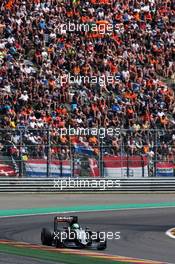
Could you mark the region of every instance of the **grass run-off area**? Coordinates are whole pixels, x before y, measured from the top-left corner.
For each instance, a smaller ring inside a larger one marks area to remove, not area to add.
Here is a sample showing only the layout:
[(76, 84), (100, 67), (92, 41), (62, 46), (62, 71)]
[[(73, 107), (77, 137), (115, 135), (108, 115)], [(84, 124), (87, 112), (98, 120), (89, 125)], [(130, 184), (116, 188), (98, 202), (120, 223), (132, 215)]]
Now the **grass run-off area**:
[(46, 251), (41, 249), (25, 248), (14, 246), (2, 244), (0, 244), (0, 252), (8, 254), (29, 257), (47, 261), (51, 261), (59, 263), (74, 264), (90, 264), (94, 263), (101, 264), (117, 264), (127, 264), (127, 262), (115, 261), (110, 260), (108, 259), (104, 259), (93, 257), (76, 255), (67, 253), (53, 252)]

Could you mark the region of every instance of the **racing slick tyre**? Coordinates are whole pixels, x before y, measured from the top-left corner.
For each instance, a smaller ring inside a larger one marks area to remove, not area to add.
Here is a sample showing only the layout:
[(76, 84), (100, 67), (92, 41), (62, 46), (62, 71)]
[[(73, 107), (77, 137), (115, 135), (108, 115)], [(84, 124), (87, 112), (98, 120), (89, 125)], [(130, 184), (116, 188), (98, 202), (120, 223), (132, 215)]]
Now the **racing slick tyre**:
[(105, 250), (107, 246), (107, 241), (101, 242), (103, 241), (99, 242), (97, 246), (97, 250)]
[(97, 231), (96, 235), (97, 239), (96, 237), (96, 242), (100, 242), (100, 238), (101, 240), (100, 236), (100, 232), (98, 231)]
[(81, 243), (78, 239), (75, 239), (74, 241), (76, 246), (78, 247), (76, 248), (83, 249), (86, 247), (86, 246)]
[(48, 229), (44, 228), (43, 228), (41, 232), (41, 241), (43, 245), (52, 246), (52, 235), (50, 231)]
[(93, 236), (92, 231), (86, 231), (86, 233), (88, 237), (88, 241), (87, 246), (90, 246), (88, 247), (92, 246), (93, 243), (92, 234)]
[(65, 240), (67, 239), (62, 237), (62, 232), (59, 230), (57, 230), (57, 234), (54, 238), (54, 243), (57, 249), (58, 248), (64, 248), (65, 245), (64, 244)]
[(64, 247), (64, 243), (63, 243), (57, 239), (55, 243), (56, 248), (63, 248)]

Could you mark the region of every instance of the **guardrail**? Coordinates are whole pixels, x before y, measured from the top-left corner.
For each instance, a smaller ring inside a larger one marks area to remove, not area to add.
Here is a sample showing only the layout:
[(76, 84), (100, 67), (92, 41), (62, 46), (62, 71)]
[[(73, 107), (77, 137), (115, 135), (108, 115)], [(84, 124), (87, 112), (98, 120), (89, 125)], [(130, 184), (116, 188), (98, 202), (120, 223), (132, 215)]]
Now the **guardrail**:
[(124, 192), (175, 192), (175, 178), (149, 178), (145, 179), (141, 178), (133, 179), (105, 179), (101, 178), (97, 179), (83, 178), (54, 178), (56, 179), (48, 178), (42, 178), (44, 179), (38, 178), (9, 178), (0, 178), (0, 193), (9, 192), (24, 192), (28, 193), (35, 192), (70, 192), (117, 192), (121, 193)]

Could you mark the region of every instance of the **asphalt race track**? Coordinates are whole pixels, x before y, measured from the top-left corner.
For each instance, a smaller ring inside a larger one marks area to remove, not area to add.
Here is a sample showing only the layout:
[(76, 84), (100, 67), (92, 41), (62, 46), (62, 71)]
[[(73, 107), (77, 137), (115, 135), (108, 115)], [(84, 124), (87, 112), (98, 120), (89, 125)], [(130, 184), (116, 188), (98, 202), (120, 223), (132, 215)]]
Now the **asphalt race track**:
[(55, 264), (55, 262), (47, 262), (49, 261), (45, 262), (45, 261), (28, 257), (12, 255), (8, 254), (0, 253), (0, 264)]
[[(105, 253), (133, 257), (162, 261), (170, 263), (175, 263), (175, 241), (164, 234), (170, 228), (175, 227), (175, 208), (162, 208), (160, 209), (150, 209), (115, 211), (98, 212), (78, 213), (79, 219), (82, 226), (87, 226), (95, 231), (116, 232), (120, 232), (121, 238), (118, 240), (114, 239), (112, 240), (108, 240), (108, 247)], [(22, 217), (0, 218), (0, 239), (7, 239), (40, 244), (40, 231), (42, 227), (53, 228), (53, 215), (45, 215), (43, 216), (28, 216)]]

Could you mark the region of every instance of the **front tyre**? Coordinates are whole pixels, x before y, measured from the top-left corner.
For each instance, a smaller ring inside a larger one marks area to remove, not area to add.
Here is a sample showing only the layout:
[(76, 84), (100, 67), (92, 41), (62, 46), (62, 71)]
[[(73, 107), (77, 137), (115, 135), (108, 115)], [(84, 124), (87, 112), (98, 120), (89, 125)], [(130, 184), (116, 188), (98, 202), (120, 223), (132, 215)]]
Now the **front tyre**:
[(43, 228), (41, 232), (41, 241), (43, 245), (52, 246), (52, 235), (50, 231), (48, 229), (44, 228)]

